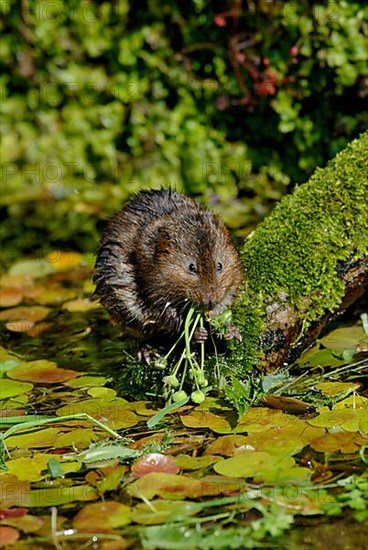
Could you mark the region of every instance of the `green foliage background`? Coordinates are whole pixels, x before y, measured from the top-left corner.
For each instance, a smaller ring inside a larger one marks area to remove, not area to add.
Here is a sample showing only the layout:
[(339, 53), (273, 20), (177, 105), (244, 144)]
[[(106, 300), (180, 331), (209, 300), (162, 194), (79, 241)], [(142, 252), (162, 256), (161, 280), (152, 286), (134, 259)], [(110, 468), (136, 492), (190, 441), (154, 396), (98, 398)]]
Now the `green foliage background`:
[(3, 258), (6, 263), (25, 253), (44, 253), (57, 247), (94, 251), (100, 228), (96, 221), (116, 211), (130, 194), (142, 187), (174, 186), (215, 206), (228, 224), (244, 234), (260, 220), (286, 191), (290, 181), (305, 181), (316, 166), (324, 164), (365, 128), (368, 117), (362, 106), (367, 94), (368, 65), (367, 34), (368, 8), (361, 2), (253, 1), (214, 2), (169, 0), (135, 2), (127, 0), (96, 1), (88, 0), (1, 0), (1, 92)]

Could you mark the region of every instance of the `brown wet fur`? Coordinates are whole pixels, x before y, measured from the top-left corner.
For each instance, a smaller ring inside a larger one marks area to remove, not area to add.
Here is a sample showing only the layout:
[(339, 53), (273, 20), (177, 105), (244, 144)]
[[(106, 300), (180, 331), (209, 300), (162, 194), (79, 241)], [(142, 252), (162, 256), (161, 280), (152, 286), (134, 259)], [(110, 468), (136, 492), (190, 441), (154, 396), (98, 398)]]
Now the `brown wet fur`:
[(242, 272), (239, 256), (223, 223), (214, 213), (201, 207), (193, 200), (172, 190), (140, 191), (127, 205), (110, 220), (101, 241), (97, 257), (94, 276), (97, 294), (114, 322), (134, 330), (145, 338), (158, 333), (176, 334), (180, 331), (189, 305), (195, 305), (214, 314), (220, 314), (225, 307), (232, 304), (242, 279)]

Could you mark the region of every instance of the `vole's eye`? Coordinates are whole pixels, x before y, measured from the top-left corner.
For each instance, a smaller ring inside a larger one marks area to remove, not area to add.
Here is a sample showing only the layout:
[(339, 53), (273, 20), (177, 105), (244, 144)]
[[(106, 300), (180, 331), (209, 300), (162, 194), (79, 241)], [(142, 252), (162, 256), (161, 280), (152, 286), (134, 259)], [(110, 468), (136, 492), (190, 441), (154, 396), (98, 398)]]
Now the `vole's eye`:
[(187, 266), (189, 272), (195, 274), (197, 271), (196, 265), (193, 263), (188, 264), (188, 268)]
[(220, 262), (218, 262), (216, 268), (218, 272), (221, 272), (223, 268), (223, 264)]

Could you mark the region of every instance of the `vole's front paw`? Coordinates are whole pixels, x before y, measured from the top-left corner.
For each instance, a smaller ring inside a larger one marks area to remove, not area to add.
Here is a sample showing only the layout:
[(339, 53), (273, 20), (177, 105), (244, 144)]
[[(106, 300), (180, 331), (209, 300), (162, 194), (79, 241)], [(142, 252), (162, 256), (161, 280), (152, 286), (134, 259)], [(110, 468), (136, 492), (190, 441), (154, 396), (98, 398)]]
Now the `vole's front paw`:
[(229, 325), (224, 335), (224, 339), (227, 340), (231, 340), (235, 339), (239, 341), (240, 343), (242, 340), (242, 336), (237, 328), (233, 325)]
[(196, 342), (201, 343), (205, 342), (207, 340), (208, 336), (208, 331), (203, 327), (197, 327), (194, 332), (193, 337)]
[(150, 365), (152, 359), (158, 359), (161, 357), (160, 354), (154, 351), (150, 350), (146, 347), (142, 346), (139, 350), (137, 354), (138, 360), (143, 363), (145, 363), (148, 365)]

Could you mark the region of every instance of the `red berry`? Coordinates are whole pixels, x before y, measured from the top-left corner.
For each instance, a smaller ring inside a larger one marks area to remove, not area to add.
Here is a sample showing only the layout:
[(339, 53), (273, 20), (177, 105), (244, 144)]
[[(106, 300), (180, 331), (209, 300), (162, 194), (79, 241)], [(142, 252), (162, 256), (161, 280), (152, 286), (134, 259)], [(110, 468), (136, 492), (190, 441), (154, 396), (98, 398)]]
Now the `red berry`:
[(299, 51), (298, 47), (296, 46), (294, 46), (289, 49), (289, 55), (292, 57), (296, 57), (298, 55)]
[(222, 15), (219, 14), (214, 17), (214, 21), (215, 25), (219, 27), (223, 27), (226, 26), (226, 18)]

